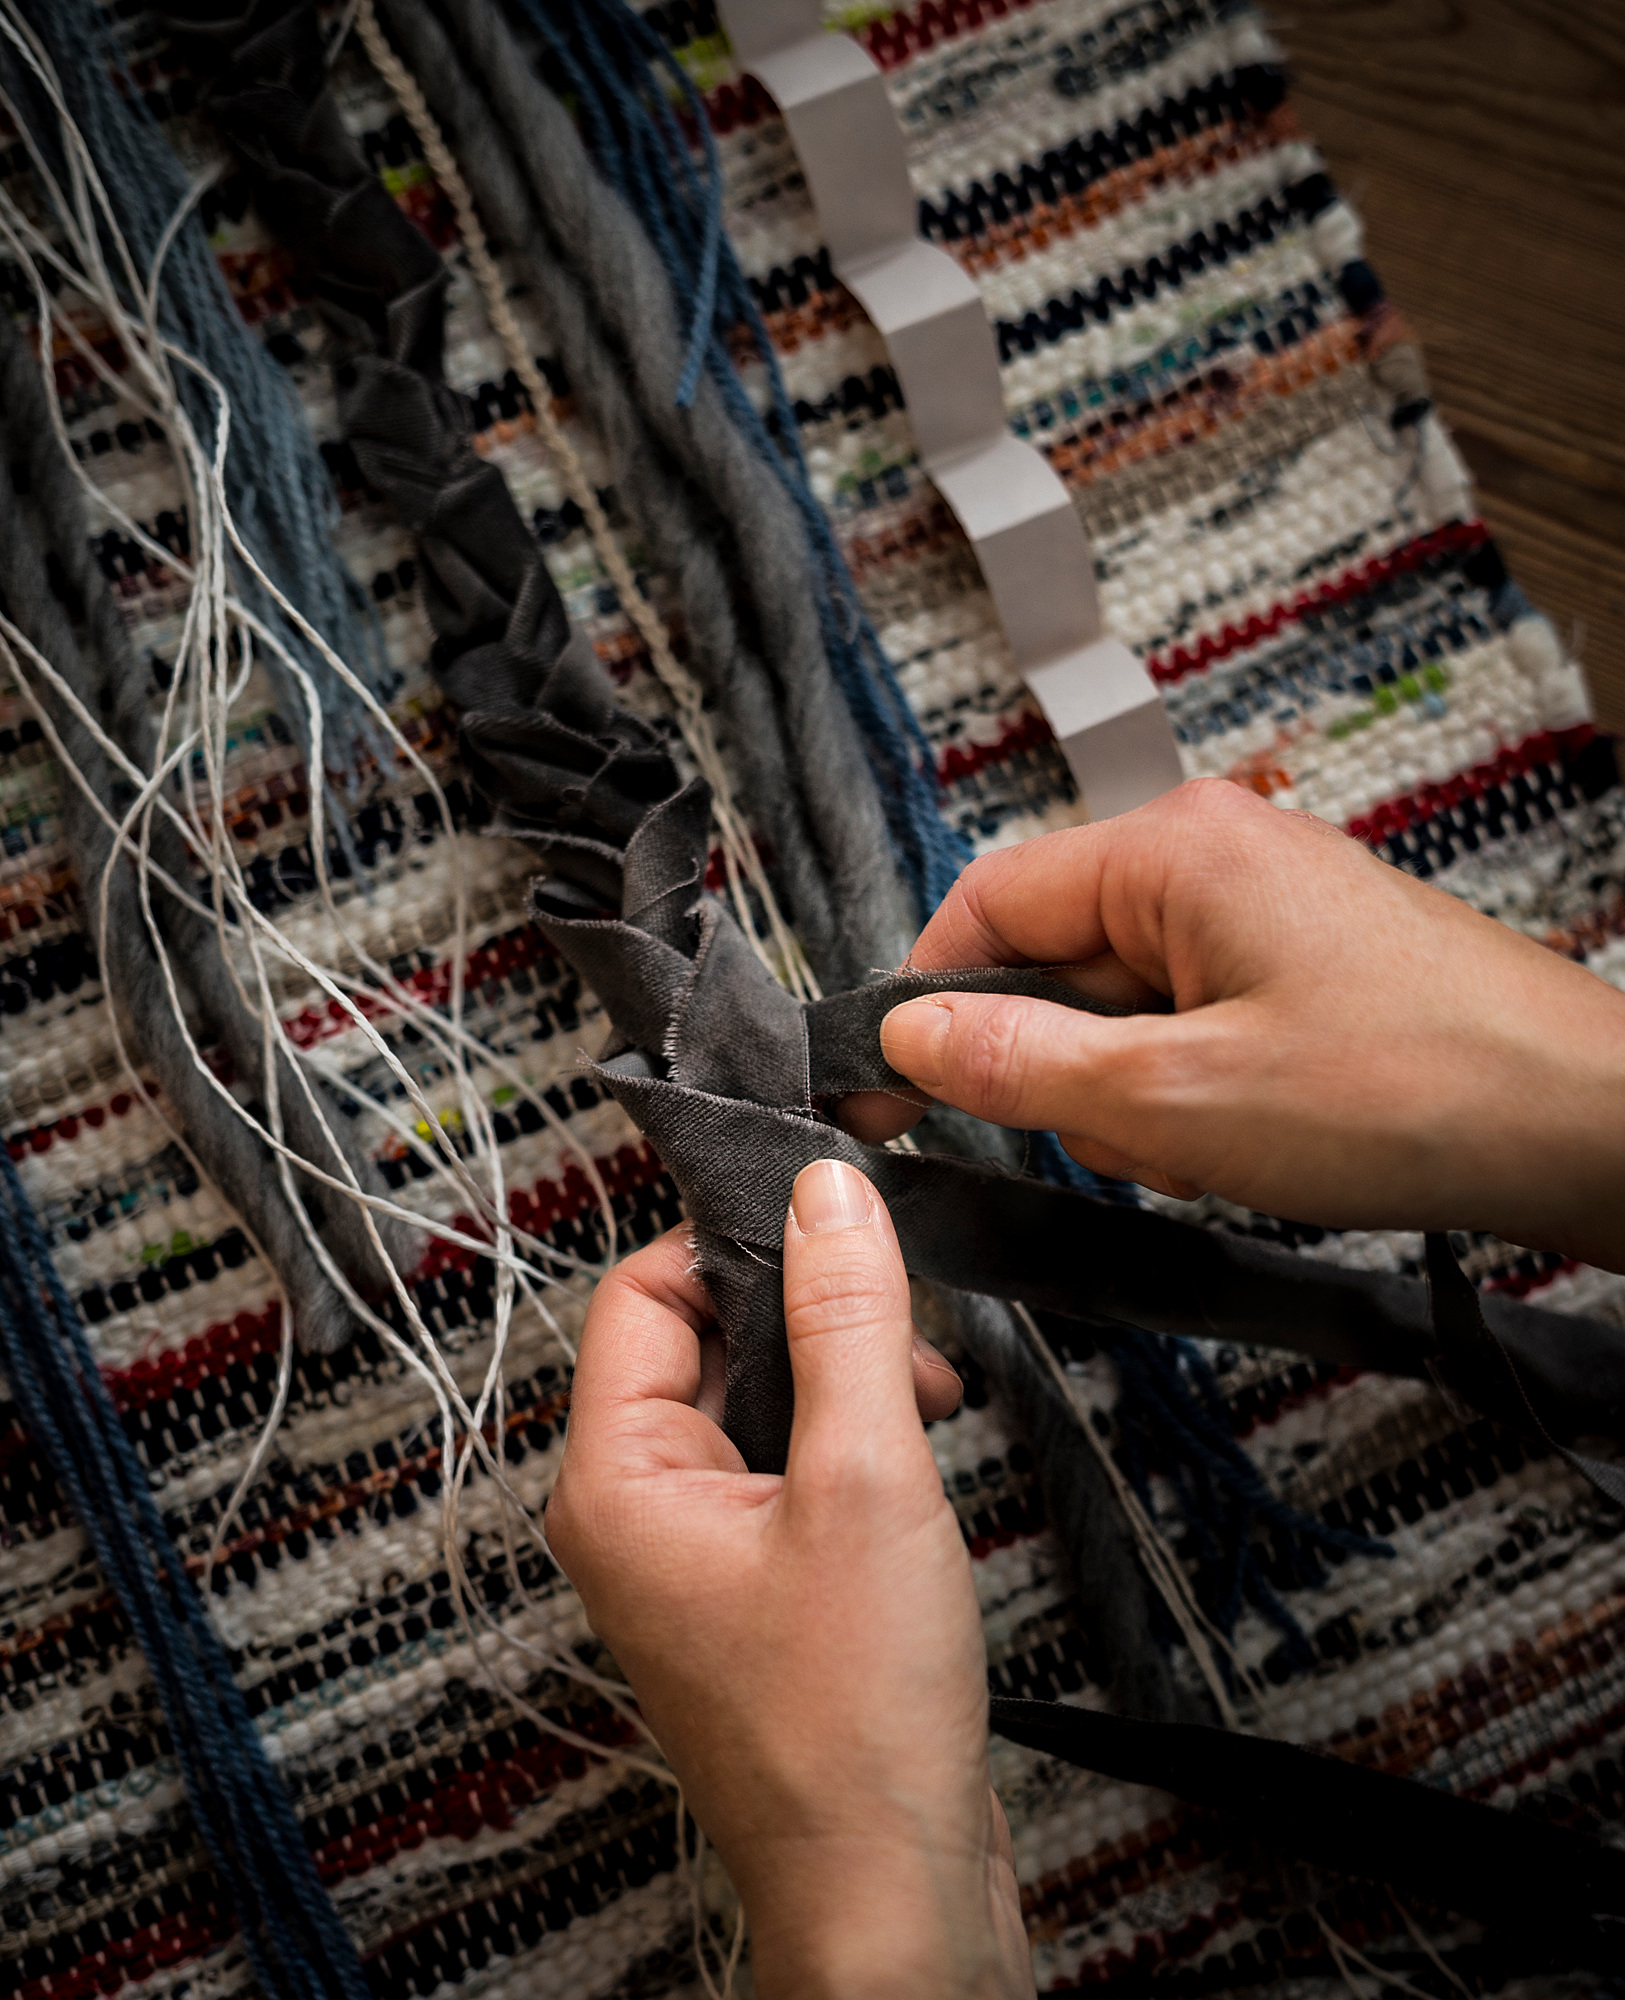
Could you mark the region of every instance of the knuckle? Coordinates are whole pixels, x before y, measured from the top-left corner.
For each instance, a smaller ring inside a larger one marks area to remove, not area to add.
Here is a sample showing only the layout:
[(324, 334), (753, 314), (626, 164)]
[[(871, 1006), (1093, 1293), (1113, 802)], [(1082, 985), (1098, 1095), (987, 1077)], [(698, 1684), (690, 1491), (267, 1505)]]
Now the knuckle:
[(955, 1011), (950, 1049), (954, 1069), (975, 1098), (984, 1104), (997, 1105), (1013, 1101), (1019, 1094), (1026, 1077), (1026, 1059), (1022, 1035), (1020, 1010), (998, 1003)]
[(1280, 810), (1228, 778), (1205, 776), (1188, 780), (1156, 803), (1164, 807), (1167, 836), (1177, 842), (1186, 853), (1198, 841), (1205, 847), (1219, 842), (1227, 847), (1256, 838), (1281, 822)]
[(980, 917), (984, 897), (996, 870), (990, 867), (997, 857), (985, 854), (974, 859), (966, 865), (956, 880), (955, 888), (968, 913), (974, 918)]
[(566, 1465), (560, 1471), (545, 1507), (545, 1529), (549, 1548), (560, 1565), (573, 1580), (585, 1565), (586, 1543), (575, 1498), (575, 1484)]
[[(861, 1431), (827, 1442), (821, 1441), (800, 1453), (794, 1474), (798, 1505), (812, 1510), (829, 1522), (851, 1522), (865, 1543), (869, 1541), (876, 1518), (897, 1522), (899, 1495), (908, 1495), (919, 1484), (918, 1467), (893, 1451), (880, 1448)], [(940, 1497), (940, 1484), (933, 1484), (934, 1497)]]
[(1114, 1079), (1120, 1097), (1141, 1114), (1161, 1110), (1171, 1098), (1177, 1095), (1175, 1072), (1179, 1065), (1166, 1048), (1146, 1038), (1121, 1050), (1114, 1063)]
[(1111, 1067), (1114, 1093), (1133, 1113), (1151, 1120), (1174, 1119), (1197, 1108), (1211, 1094), (1215, 1077), (1232, 1067), (1221, 1050), (1196, 1028), (1189, 1027), (1176, 1036), (1149, 1031), (1129, 1040), (1113, 1055)]
[(570, 1459), (568, 1449), (545, 1505), (543, 1522), (548, 1548), (576, 1588), (586, 1590), (596, 1582), (608, 1556), (624, 1540), (622, 1514), (614, 1489)]
[(891, 1317), (896, 1308), (892, 1285), (865, 1259), (845, 1259), (812, 1271), (786, 1276), (784, 1296), (786, 1319), (792, 1336), (797, 1338), (873, 1325)]
[(986, 958), (995, 962), (1002, 955), (998, 927), (990, 912), (989, 899), (1007, 877), (1008, 864), (1003, 854), (991, 853), (973, 859), (960, 873), (950, 893), (949, 902), (955, 904), (953, 928), (962, 955)]
[(1230, 779), (1208, 776), (1190, 779), (1152, 804), (1158, 815), (1147, 823), (1148, 841), (1134, 858), (1160, 884), (1208, 893), (1243, 879), (1276, 856), (1276, 844), (1290, 829), (1282, 810)]
[(647, 1256), (647, 1251), (640, 1251), (611, 1268), (598, 1282), (588, 1303), (582, 1338), (588, 1340), (599, 1325), (611, 1323), (625, 1310), (628, 1302), (638, 1291), (638, 1273), (635, 1267), (639, 1257)]
[[(797, 1490), (799, 1504), (814, 1509), (827, 1523), (854, 1517), (872, 1521), (884, 1503), (885, 1492), (881, 1476), (874, 1471), (866, 1454), (838, 1457), (833, 1453), (826, 1453), (797, 1467)], [(828, 1543), (828, 1528), (820, 1539)]]
[(1187, 780), (1168, 796), (1170, 805), (1188, 813), (1204, 815), (1253, 811), (1260, 802), (1256, 794), (1245, 790), (1228, 778), (1206, 775)]

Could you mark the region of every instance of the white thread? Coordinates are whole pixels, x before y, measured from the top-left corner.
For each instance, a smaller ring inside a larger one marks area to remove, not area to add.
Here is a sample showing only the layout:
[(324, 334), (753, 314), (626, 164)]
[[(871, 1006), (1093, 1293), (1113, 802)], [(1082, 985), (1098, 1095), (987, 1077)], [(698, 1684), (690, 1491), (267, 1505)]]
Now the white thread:
[(1410, 1911), (1394, 1892), (1390, 1890), (1390, 1899), (1394, 1904), (1413, 1940), (1450, 1984), (1468, 2000), (1477, 2000), (1473, 1990), (1442, 1956), (1424, 1934)]
[(1388, 1986), (1417, 2000), (1434, 2000), (1424, 1990), (1410, 1983), (1400, 1975), (1378, 1965), (1334, 1930), (1316, 1906), (1313, 1913), (1345, 1981), (1357, 1996), (1362, 1992), (1344, 1959), (1378, 1980), (1379, 1987)]
[[(612, 1752), (546, 1718), (495, 1672), (467, 1615), (470, 1601), (497, 1639), (546, 1669), (593, 1688), (646, 1742), (652, 1742), (624, 1690), (551, 1646), (535, 1646), (498, 1626), (469, 1582), (456, 1537), (457, 1500), (476, 1457), (497, 1488), (506, 1554), (521, 1602), (532, 1602), (517, 1573), (516, 1524), (546, 1552), (545, 1534), (513, 1490), (484, 1433), (493, 1409), (502, 1418), (501, 1372), (517, 1287), (562, 1342), (564, 1337), (535, 1289), (566, 1282), (520, 1258), (515, 1237), (553, 1263), (574, 1263), (508, 1223), (501, 1163), (490, 1116), (475, 1084), (471, 1058), (509, 1078), (581, 1161), (602, 1207), (612, 1260), (617, 1242), (613, 1209), (592, 1157), (526, 1078), (462, 1027), (468, 920), (466, 882), (452, 819), (438, 780), (369, 692), (262, 571), (233, 522), (222, 481), (231, 415), (218, 382), (160, 334), (155, 305), (162, 257), (207, 181), (195, 184), (164, 233), (153, 269), (143, 284), (50, 66), (10, 0), (3, 0), (0, 29), (30, 67), (57, 115), (72, 199), (52, 179), (14, 106), (71, 255), (67, 257), (0, 192), (0, 230), (36, 290), (46, 397), (59, 444), (91, 499), (154, 559), (191, 586), (151, 774), (136, 767), (21, 632), (0, 620), (0, 652), (41, 721), (68, 777), (90, 789), (65, 755), (20, 660), (26, 657), (137, 790), (119, 822), (96, 802), (115, 836), (97, 899), (97, 934), (106, 961), (109, 873), (128, 854), (135, 860), (142, 914), (189, 1057), (222, 1104), (266, 1142), (314, 1257), (351, 1309), (428, 1388), (440, 1417), (445, 1555), (460, 1619), (484, 1676), (539, 1726), (568, 1743), (672, 1782), (664, 1766), (630, 1750)], [(229, 586), (233, 556), (367, 708), (382, 734), (428, 788), (452, 851), (451, 989), (443, 1016), (376, 962), (351, 933), (334, 898), (326, 867), (320, 709), (309, 676)], [(320, 903), (360, 971), (335, 972), (298, 950), (255, 907), (226, 831), (225, 772), (229, 716), (246, 688), (258, 646), (285, 664), (311, 716), (311, 850)], [(360, 1190), (312, 1088), (313, 1061), (282, 1034), (268, 962), (277, 958), (303, 971), (367, 1039), (428, 1125), (430, 1170), (462, 1196), (472, 1196), (494, 1232), (488, 1243)], [(151, 906), (151, 881), (150, 830), (153, 811), (162, 811), (210, 875), (213, 907), (204, 909), (181, 883), (173, 890), (215, 923), (225, 961), (264, 1040), (266, 1121), (255, 1120), (212, 1075), (187, 1029), (173, 969)], [(193, 539), (190, 563), (173, 555), (92, 485), (72, 455), (50, 380), (49, 358), (59, 327), (99, 380), (164, 430), (186, 490)], [(385, 1214), (491, 1259), (497, 1273), (496, 1324), (485, 1378), (472, 1410), (410, 1292), (383, 1254), (374, 1216)], [(408, 1323), (410, 1343), (356, 1295), (306, 1217), (294, 1189), (294, 1167), (355, 1203)], [(421, 1089), (357, 1004), (384, 996), (451, 1074), (475, 1166), (461, 1161)], [(106, 317), (127, 357), (130, 376), (116, 377), (68, 320), (58, 320), (41, 266)], [(282, 1139), (282, 1059), (341, 1163), (338, 1177), (296, 1156)], [(292, 1315), (285, 1312), (279, 1388), (270, 1419), (215, 1531), (211, 1564), (276, 1431), (291, 1374)], [(190, 368), (216, 398), (214, 451), (206, 454), (177, 396), (175, 369)], [(113, 1018), (118, 1061), (141, 1099), (169, 1123), (142, 1083)], [(249, 964), (246, 982), (230, 951), (226, 909), (232, 907)], [(122, 297), (102, 258), (103, 231), (127, 277)], [(172, 775), (181, 781), (181, 806), (165, 790)]]
[(1091, 1412), (1080, 1404), (1074, 1384), (1041, 1334), (1027, 1307), (1017, 1304), (1013, 1310), (1031, 1349), (1060, 1387), (1128, 1519), (1146, 1571), (1184, 1637), (1226, 1727), (1238, 1728), (1240, 1719), (1216, 1657), (1220, 1651), (1228, 1658), (1234, 1673), (1261, 1692), (1256, 1673), (1244, 1667), (1228, 1640), (1203, 1610), (1179, 1562), (1095, 1428)]

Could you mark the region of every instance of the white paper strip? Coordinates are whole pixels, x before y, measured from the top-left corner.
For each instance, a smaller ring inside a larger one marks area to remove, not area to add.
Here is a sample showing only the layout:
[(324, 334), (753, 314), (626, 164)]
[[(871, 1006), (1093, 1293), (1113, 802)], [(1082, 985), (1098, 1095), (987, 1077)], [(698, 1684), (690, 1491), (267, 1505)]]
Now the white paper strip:
[(1060, 743), (1092, 819), (1126, 810), (1177, 785), (1184, 774), (1161, 699), (1143, 666), (1121, 642), (1103, 636), (1091, 551), (1065, 488), (1042, 453), (1008, 433), (992, 329), (976, 285), (950, 255), (920, 238), (902, 134), (877, 64), (853, 38), (823, 32), (821, 0), (720, 0), (719, 10), (737, 58), (756, 75), (783, 115), (815, 205), (835, 272), (861, 303), (886, 342), (924, 466), (970, 539), (1014, 658)]

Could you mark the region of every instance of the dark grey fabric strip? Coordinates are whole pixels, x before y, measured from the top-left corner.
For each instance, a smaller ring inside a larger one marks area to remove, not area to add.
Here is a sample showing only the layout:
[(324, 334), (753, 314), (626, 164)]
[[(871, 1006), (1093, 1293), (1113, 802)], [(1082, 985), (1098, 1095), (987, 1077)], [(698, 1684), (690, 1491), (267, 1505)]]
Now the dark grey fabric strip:
[[(1165, 1331), (1288, 1346), (1332, 1362), (1424, 1376), (1432, 1339), (1425, 1286), (1388, 1275), (1349, 1271), (1262, 1245), (967, 1162), (868, 1146), (820, 1119), (678, 1087), (629, 1054), (603, 1065), (600, 1076), (655, 1143), (682, 1188), (694, 1219), (770, 1255), (779, 1253), (790, 1189), (799, 1170), (819, 1158), (842, 1157), (869, 1177), (889, 1204), (910, 1270), (939, 1282), (1054, 1311)], [(719, 1156), (737, 1163), (733, 1174), (715, 1173)]]
[(1286, 1856), (1375, 1881), (1535, 1942), (1552, 1969), (1625, 1970), (1625, 1855), (1527, 1812), (1501, 1810), (1455, 1796), (1438, 1786), (1402, 1778), (1292, 1744), (1199, 1725), (1156, 1725), (1058, 1703), (995, 1698), (990, 1705), (990, 1728), (1011, 1741), (1094, 1772), (1161, 1789), (1218, 1815), (1220, 1823)]
[(906, 970), (886, 975), (857, 988), (812, 1003), (806, 1010), (811, 1090), (814, 1099), (863, 1090), (905, 1090), (913, 1087), (885, 1061), (879, 1042), (880, 1024), (888, 1012), (909, 1000), (949, 991), (1024, 996), (1099, 1015), (1121, 1016), (1129, 1010), (1089, 999), (1051, 972), (1041, 968), (974, 968), (935, 973)]
[[(815, 1159), (839, 1156), (868, 1175), (889, 1205), (910, 1272), (964, 1291), (980, 1292), (1079, 1318), (1285, 1349), (1335, 1364), (1428, 1378), (1441, 1358), (1425, 1283), (1393, 1275), (1352, 1270), (1141, 1209), (1130, 1209), (970, 1162), (870, 1147), (811, 1115), (691, 1089), (656, 1075), (640, 1054), (628, 1053), (602, 1066), (602, 1079), (661, 1151), (697, 1223), (760, 1254), (763, 1285), (776, 1288), (785, 1214), (795, 1174)], [(1547, 1427), (1560, 1436), (1625, 1429), (1625, 1333), (1493, 1296), (1482, 1303), (1496, 1340), (1478, 1353), (1451, 1353), (1451, 1382), (1478, 1410), (1528, 1430), (1531, 1416), (1501, 1354), (1510, 1350)]]
[(1520, 1337), (1526, 1329), (1516, 1323), (1508, 1329), (1496, 1295), (1482, 1297), (1461, 1268), (1446, 1236), (1431, 1233), (1426, 1239), (1426, 1269), (1432, 1319), (1439, 1351), (1431, 1372), (1448, 1394), (1459, 1390), (1480, 1407), (1486, 1385), (1499, 1383), (1512, 1411), (1508, 1421), (1536, 1431), (1578, 1472), (1615, 1504), (1625, 1508), (1625, 1466), (1571, 1448), (1552, 1436), (1549, 1426), (1554, 1409), (1566, 1410), (1569, 1421), (1558, 1426), (1570, 1437), (1613, 1428), (1606, 1419), (1618, 1402), (1616, 1345), (1597, 1322), (1567, 1321), (1564, 1339), (1546, 1344), (1533, 1355)]
[(1016, 1176), (989, 1162), (865, 1147), (819, 1113), (849, 1091), (909, 1088), (880, 1051), (879, 1025), (896, 1004), (951, 989), (1016, 994), (1096, 1013), (1114, 1012), (1041, 967), (894, 973), (805, 1007), (782, 991), (722, 903), (701, 893), (708, 823), (704, 787), (694, 784), (648, 809), (627, 844), (621, 876), (623, 916), (596, 909), (578, 856), (570, 880), (543, 878), (532, 893), (537, 921), (604, 1000), (619, 1033), (601, 1069), (605, 1082), (661, 1152), (698, 1227), (701, 1267), (713, 1287), (729, 1346), (725, 1425), (755, 1470), (782, 1467), (792, 1412), (780, 1303), (782, 1231), (794, 1175), (813, 1160), (840, 1156), (867, 1174), (889, 1203), (909, 1270), (962, 1292), (989, 1294), (1081, 1319), (1280, 1348), (1330, 1363), (1443, 1380), (1482, 1413), (1556, 1439), (1625, 1434), (1625, 1331), (1491, 1295), (1480, 1303), (1484, 1335), (1441, 1352), (1427, 1286), (1417, 1279), (1360, 1271)]

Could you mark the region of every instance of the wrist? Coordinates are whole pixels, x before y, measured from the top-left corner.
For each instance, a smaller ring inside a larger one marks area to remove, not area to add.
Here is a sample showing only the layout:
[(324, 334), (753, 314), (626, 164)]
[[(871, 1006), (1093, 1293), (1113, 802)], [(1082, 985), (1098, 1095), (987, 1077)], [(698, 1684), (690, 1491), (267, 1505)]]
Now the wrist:
[(1611, 1270), (1625, 1270), (1625, 999), (1575, 967), (1576, 980), (1555, 987), (1553, 999), (1570, 1004), (1549, 1007), (1536, 1030), (1528, 1024), (1522, 1062), (1510, 1072), (1508, 1089), (1524, 1116), (1490, 1138), (1485, 1152), (1499, 1160), (1507, 1188), (1505, 1212), (1488, 1223), (1504, 1239), (1535, 1249), (1556, 1250)]
[(781, 1853), (744, 1893), (751, 1938), (752, 1965), (759, 2000), (945, 2000), (1004, 2000), (985, 1861), (942, 1853), (918, 1844), (854, 1842), (817, 1854)]

